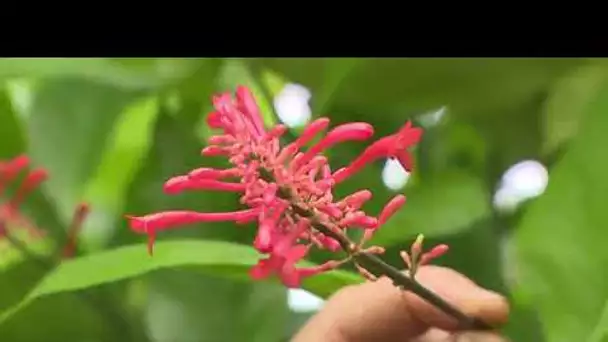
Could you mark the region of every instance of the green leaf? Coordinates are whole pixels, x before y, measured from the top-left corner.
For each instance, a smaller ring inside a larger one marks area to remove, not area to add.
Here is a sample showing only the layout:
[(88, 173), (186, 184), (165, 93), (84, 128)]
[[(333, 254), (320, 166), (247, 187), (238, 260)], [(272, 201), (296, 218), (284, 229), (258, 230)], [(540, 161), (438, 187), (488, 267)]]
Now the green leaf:
[(37, 262), (28, 259), (21, 262), (12, 264), (11, 267), (4, 268), (0, 273), (0, 312), (5, 310), (18, 303), (42, 278), (47, 270), (41, 267)]
[(125, 89), (137, 89), (142, 90), (153, 89), (176, 82), (192, 73), (200, 61), (195, 59), (185, 59), (163, 58), (155, 59), (145, 58), (114, 59), (96, 58), (2, 58), (0, 62), (0, 77), (9, 78), (21, 77), (30, 78), (77, 77), (90, 81), (99, 82), (112, 86), (116, 86)]
[[(418, 167), (413, 172), (412, 176), (424, 179), (436, 177), (441, 177), (443, 173), (451, 172), (455, 169), (461, 169), (477, 175), (485, 175), (488, 152), (488, 141), (483, 138), (479, 130), (469, 124), (464, 124), (459, 120), (433, 126), (426, 129), (423, 138), (418, 146), (418, 159), (417, 163)], [(448, 110), (446, 115), (449, 116)]]
[(218, 58), (207, 59), (201, 60), (198, 67), (187, 78), (180, 82), (179, 86), (170, 90), (169, 96), (165, 99), (168, 110), (174, 114), (178, 114), (183, 119), (195, 125), (207, 111), (211, 103), (213, 94), (217, 89), (217, 80), (223, 64), (223, 60)]
[(138, 170), (139, 163), (151, 144), (150, 139), (154, 126), (159, 104), (156, 96), (139, 99), (125, 109), (118, 119), (111, 135), (110, 143), (107, 149), (105, 150), (94, 179), (88, 186), (87, 197), (91, 197), (107, 206), (113, 206), (113, 209), (122, 207), (116, 202), (122, 200), (122, 192), (127, 184), (133, 177), (133, 173)]
[[(85, 256), (72, 260), (63, 262), (42, 281), (36, 287), (23, 301), (0, 316), (0, 324), (4, 323), (11, 317), (37, 299), (58, 293), (81, 290), (91, 287), (118, 281), (142, 275), (158, 269), (182, 266), (198, 266), (203, 273), (210, 274), (216, 274), (233, 279), (248, 280), (248, 269), (255, 264), (260, 256), (252, 247), (219, 241), (203, 241), (188, 240), (184, 241), (167, 241), (156, 243), (154, 256), (148, 256), (145, 244), (140, 244), (118, 248)], [(303, 288), (322, 297), (326, 298), (340, 288), (347, 285), (359, 283), (360, 279), (357, 274), (337, 270), (306, 279), (303, 284)], [(223, 271), (218, 273), (218, 269)]]
[[(551, 82), (573, 66), (582, 64), (580, 59), (493, 59), (449, 58), (433, 59), (423, 58), (391, 59), (367, 58), (358, 60), (356, 65), (348, 75), (348, 79), (337, 86), (331, 102), (338, 107), (356, 108), (358, 110), (388, 108), (404, 106), (411, 112), (425, 112), (445, 105), (457, 116), (485, 115), (494, 108), (526, 102), (544, 90)], [(277, 58), (254, 60), (256, 67), (269, 68), (282, 73), (291, 81), (303, 84), (311, 89), (314, 97), (322, 93), (327, 83), (327, 74), (334, 68), (343, 68), (341, 64), (332, 62), (333, 59), (287, 59)]]
[(604, 307), (597, 323), (592, 332), (586, 342), (605, 342), (608, 338), (608, 300), (605, 301)]
[(97, 83), (72, 79), (64, 79), (44, 82), (36, 90), (28, 120), (31, 157), (50, 172), (50, 177), (45, 186), (49, 193), (59, 204), (63, 217), (70, 217), (75, 205), (83, 194), (87, 182), (93, 175), (101, 159), (109, 135), (117, 118), (125, 106), (135, 98), (135, 94)]
[(577, 134), (579, 124), (583, 107), (595, 96), (606, 76), (608, 69), (605, 65), (599, 65), (593, 64), (577, 68), (558, 80), (553, 87), (543, 109), (543, 130), (544, 136), (543, 149), (545, 153), (550, 153), (558, 148)]
[(286, 329), (285, 338), (286, 339), (282, 340), (286, 342), (291, 340), (302, 328), (312, 317), (316, 312), (298, 312), (290, 311), (288, 323)]
[[(330, 106), (336, 91), (347, 81), (349, 77), (359, 64), (366, 62), (366, 59), (352, 58), (332, 58), (330, 59), (320, 59), (316, 60), (312, 59), (290, 59), (291, 66), (284, 66), (287, 68), (277, 67), (279, 71), (285, 72), (287, 79), (277, 74), (268, 68), (264, 68), (258, 71), (259, 77), (269, 89), (272, 96), (276, 96), (285, 84), (290, 81), (299, 83), (302, 79), (309, 80), (304, 82), (306, 86), (312, 87), (315, 95), (312, 102), (313, 113), (323, 113), (326, 108)], [(250, 64), (254, 67), (267, 66), (254, 60), (250, 60)], [(269, 61), (271, 68), (277, 65), (273, 61)], [(311, 74), (303, 74), (309, 72), (310, 70)], [(314, 80), (310, 78), (312, 76)]]
[(605, 150), (608, 140), (606, 133), (608, 128), (608, 82), (605, 80), (595, 97), (581, 109), (581, 119), (577, 137), (573, 139), (563, 157), (550, 171), (549, 184), (544, 194), (532, 203), (525, 213), (515, 234), (518, 277), (516, 286), (520, 296), (539, 311), (548, 341), (552, 342), (585, 340), (591, 333), (603, 309), (603, 304), (608, 296), (608, 279), (605, 266), (608, 262), (608, 250), (605, 246), (605, 224), (608, 220), (608, 212), (605, 207), (608, 181), (604, 173), (608, 166)]
[(327, 108), (331, 106), (335, 94), (343, 84), (347, 82), (349, 77), (357, 67), (366, 60), (355, 58), (333, 58), (326, 61), (325, 70), (326, 70), (323, 74), (323, 79), (315, 97), (312, 101), (312, 108), (314, 113), (323, 113)]
[(112, 221), (116, 216), (122, 214), (124, 208), (128, 187), (141, 167), (152, 144), (151, 138), (159, 109), (158, 96), (151, 96), (136, 101), (128, 106), (120, 116), (111, 133), (108, 146), (104, 152), (96, 172), (86, 188), (84, 198), (92, 207), (91, 215), (88, 217), (81, 237), (86, 245), (93, 248), (102, 246), (114, 231), (115, 226)]
[(0, 144), (0, 159), (10, 159), (24, 152), (25, 144), (21, 124), (13, 108), (13, 106), (6, 89), (2, 88), (0, 91), (0, 137), (2, 137), (2, 144)]
[[(64, 293), (40, 301), (29, 307), (23, 314), (16, 317), (0, 327), (0, 339), (8, 341), (46, 341), (50, 339), (77, 341), (110, 341), (126, 337), (117, 334), (112, 326), (103, 322), (96, 311), (72, 293)], [(32, 322), (36, 322), (33, 329)]]
[(286, 325), (288, 312), (285, 288), (278, 284), (254, 283), (246, 287), (239, 283), (186, 270), (167, 269), (155, 272), (146, 277), (151, 281), (146, 308), (145, 318), (152, 340), (157, 341), (251, 341), (278, 341), (283, 335), (282, 326)]
[[(28, 246), (29, 251), (41, 255), (51, 255), (54, 250), (52, 241), (47, 238), (35, 237), (28, 231), (24, 229), (18, 229), (22, 227), (15, 227), (15, 229), (9, 224), (7, 228), (11, 233), (11, 237), (22, 244)], [(2, 238), (0, 241), (0, 272), (11, 267), (27, 258), (23, 253), (14, 247), (8, 239)]]
[(407, 189), (407, 202), (376, 234), (373, 240), (374, 243), (386, 246), (397, 243), (421, 233), (427, 236), (435, 236), (456, 233), (466, 229), (473, 223), (487, 216), (491, 213), (490, 201), (482, 179), (462, 173), (448, 173), (429, 179)]

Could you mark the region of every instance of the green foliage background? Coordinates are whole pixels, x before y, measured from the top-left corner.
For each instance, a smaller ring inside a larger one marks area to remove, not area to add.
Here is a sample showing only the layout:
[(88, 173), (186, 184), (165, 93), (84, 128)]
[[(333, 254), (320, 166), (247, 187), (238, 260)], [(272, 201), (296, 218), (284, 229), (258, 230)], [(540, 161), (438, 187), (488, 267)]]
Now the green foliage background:
[[(398, 251), (407, 247), (418, 232), (426, 234), (432, 241), (449, 243), (452, 251), (439, 262), (459, 270), (482, 285), (508, 295), (513, 305), (512, 317), (503, 332), (514, 341), (589, 342), (608, 341), (608, 248), (604, 247), (608, 231), (608, 177), (604, 176), (608, 166), (608, 65), (605, 60), (587, 59), (93, 59), (0, 59), (1, 92), (0, 97), (0, 158), (7, 159), (24, 152), (50, 171), (51, 179), (27, 203), (27, 212), (51, 234), (47, 240), (30, 245), (38, 253), (49, 256), (65, 239), (65, 229), (77, 202), (88, 201), (93, 210), (79, 241), (79, 256), (52, 269), (38, 265), (0, 240), (0, 341), (286, 341), (307, 316), (287, 308), (287, 290), (273, 281), (251, 283), (246, 272), (258, 256), (250, 246), (253, 229), (223, 224), (206, 225), (160, 234), (153, 259), (146, 255), (145, 237), (130, 232), (123, 215), (182, 208), (206, 211), (233, 210), (237, 199), (231, 194), (199, 193), (169, 197), (161, 191), (165, 179), (203, 165), (222, 166), (221, 161), (199, 157), (209, 133), (201, 123), (211, 107), (211, 96), (243, 84), (252, 88), (269, 124), (278, 121), (272, 100), (286, 83), (299, 83), (311, 89), (313, 116), (328, 115), (333, 122), (368, 121), (376, 127), (375, 137), (391, 133), (409, 119), (422, 125), (421, 115), (445, 106), (447, 115), (436, 125), (430, 126), (416, 152), (417, 168), (404, 190), (409, 203), (376, 235), (375, 242), (387, 247), (387, 260), (399, 266)], [(550, 170), (547, 192), (509, 213), (498, 212), (491, 203), (503, 172), (524, 158), (540, 160)], [(340, 195), (365, 187), (374, 190), (374, 198), (366, 208), (375, 214), (393, 193), (381, 183), (382, 163), (376, 164), (339, 188)], [(309, 279), (303, 287), (325, 299), (341, 287), (362, 280), (346, 269)], [(347, 144), (329, 153), (333, 165), (343, 165), (363, 149), (363, 144)], [(311, 255), (309, 262), (321, 262), (327, 254)]]

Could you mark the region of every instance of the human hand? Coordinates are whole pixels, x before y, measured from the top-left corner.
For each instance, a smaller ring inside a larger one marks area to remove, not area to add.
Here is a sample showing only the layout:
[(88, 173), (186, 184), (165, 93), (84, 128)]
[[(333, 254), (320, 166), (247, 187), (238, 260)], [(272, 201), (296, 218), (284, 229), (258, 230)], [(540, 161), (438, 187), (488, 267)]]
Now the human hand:
[[(330, 342), (447, 342), (451, 341), (464, 342), (503, 342), (508, 340), (493, 332), (465, 332), (459, 331), (455, 320), (426, 302), (413, 293), (397, 289), (388, 278), (381, 278), (377, 281), (346, 287), (330, 298), (321, 311), (316, 314), (298, 333), (291, 342), (315, 342), (319, 341)], [(420, 268), (416, 274), (417, 281), (460, 309), (466, 314), (483, 320), (494, 327), (506, 322), (509, 312), (509, 307), (505, 298), (496, 293), (481, 288), (465, 276), (450, 269), (436, 266), (425, 266)]]

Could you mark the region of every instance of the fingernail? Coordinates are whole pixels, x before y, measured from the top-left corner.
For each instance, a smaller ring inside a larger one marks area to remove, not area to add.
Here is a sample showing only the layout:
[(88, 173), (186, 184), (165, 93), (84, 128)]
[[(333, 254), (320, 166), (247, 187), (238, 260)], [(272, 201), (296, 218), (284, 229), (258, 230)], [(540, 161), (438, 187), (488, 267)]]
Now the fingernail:
[(462, 333), (457, 336), (454, 341), (457, 342), (509, 342), (506, 338), (500, 336), (492, 333), (480, 332), (465, 332), (467, 333)]
[(475, 295), (476, 298), (487, 300), (502, 300), (503, 296), (500, 294), (496, 292), (486, 289), (479, 287), (478, 287), (476, 292)]

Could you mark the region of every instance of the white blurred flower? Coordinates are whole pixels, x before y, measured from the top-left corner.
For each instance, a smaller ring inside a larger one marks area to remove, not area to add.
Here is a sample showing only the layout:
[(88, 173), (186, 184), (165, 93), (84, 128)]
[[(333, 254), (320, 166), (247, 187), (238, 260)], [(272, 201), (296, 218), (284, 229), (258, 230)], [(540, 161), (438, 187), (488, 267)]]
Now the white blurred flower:
[(406, 185), (409, 178), (409, 174), (401, 165), (398, 160), (389, 158), (386, 162), (382, 172), (382, 180), (386, 187), (393, 191), (397, 191), (401, 189)]
[(442, 106), (444, 107), (441, 107), (436, 110), (420, 115), (418, 119), (421, 125), (425, 127), (431, 127), (437, 125), (443, 119), (445, 115), (447, 110), (446, 106)]
[(320, 309), (323, 305), (325, 301), (321, 298), (305, 290), (299, 289), (290, 289), (288, 292), (288, 305), (291, 310), (295, 312), (307, 312), (316, 311)]
[(310, 120), (312, 113), (309, 103), (311, 96), (311, 92), (304, 86), (290, 83), (285, 85), (281, 92), (275, 96), (273, 102), (275, 110), (280, 120), (289, 127), (296, 127), (305, 125)]
[(20, 117), (25, 118), (29, 112), (32, 103), (33, 93), (33, 86), (32, 82), (25, 79), (13, 79), (15, 80), (8, 81), (6, 86), (13, 105), (16, 110), (16, 112)]
[(494, 196), (494, 203), (495, 207), (502, 211), (511, 211), (515, 209), (522, 203), (527, 200), (541, 195), (545, 190), (548, 184), (549, 176), (547, 169), (539, 162), (532, 160), (525, 160), (512, 166), (503, 174), (500, 185)]

